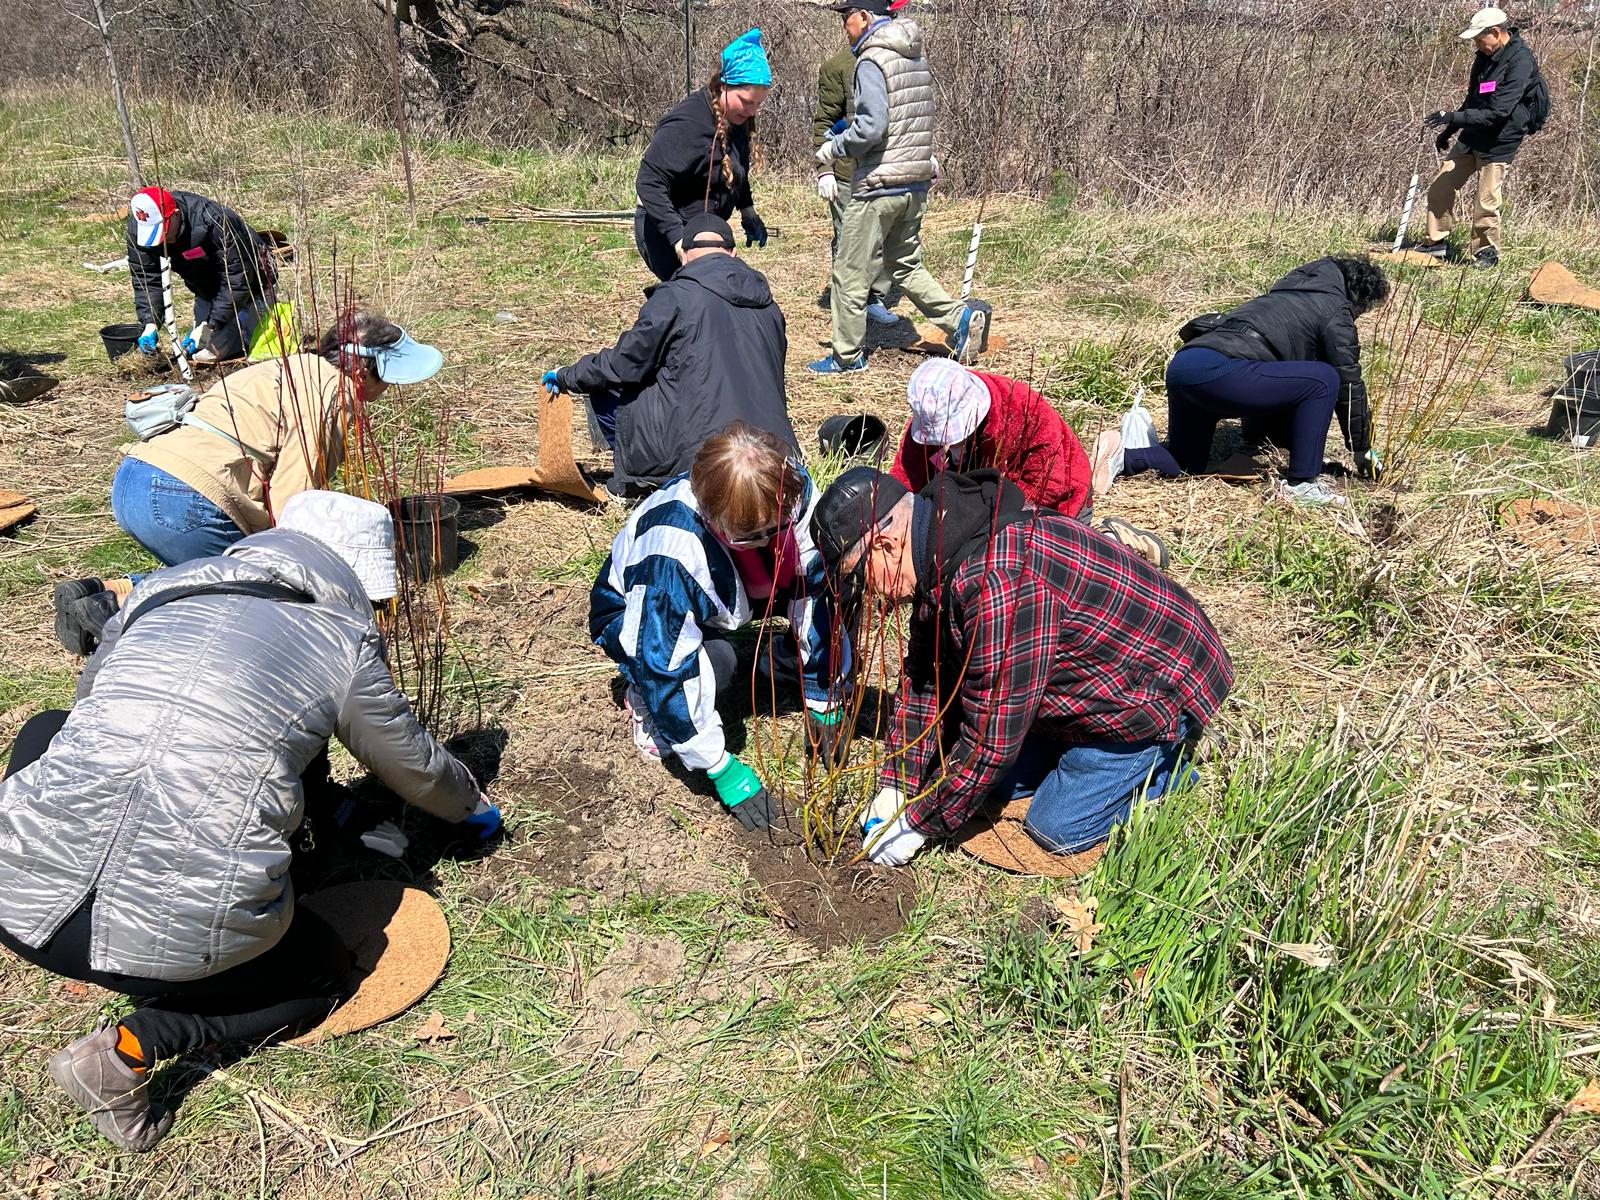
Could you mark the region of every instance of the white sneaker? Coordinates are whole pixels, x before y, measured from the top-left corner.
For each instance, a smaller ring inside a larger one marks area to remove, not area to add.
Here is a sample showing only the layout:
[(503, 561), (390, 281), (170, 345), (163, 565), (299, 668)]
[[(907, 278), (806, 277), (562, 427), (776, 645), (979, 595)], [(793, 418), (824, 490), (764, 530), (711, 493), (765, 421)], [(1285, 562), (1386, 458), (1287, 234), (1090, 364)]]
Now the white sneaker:
[(1131, 407), (1121, 420), (1120, 429), (1122, 450), (1148, 449), (1155, 444), (1155, 425), (1150, 413), (1142, 404), (1144, 390), (1142, 384), (1137, 390)]
[(898, 323), (899, 317), (878, 300), (867, 304), (866, 315), (869, 321), (879, 324), (888, 325)]
[(649, 718), (644, 709), (642, 699), (633, 688), (628, 687), (624, 700), (624, 706), (630, 718), (633, 740), (637, 749), (646, 760), (658, 762), (672, 753), (671, 747), (659, 739)]
[(1320, 506), (1343, 506), (1347, 504), (1346, 498), (1331, 488), (1320, 478), (1296, 484), (1280, 481), (1278, 493), (1281, 498), (1297, 503)]
[(1093, 495), (1097, 498), (1108, 493), (1115, 481), (1124, 472), (1125, 456), (1121, 434), (1116, 430), (1104, 430), (1097, 437), (1091, 457)]

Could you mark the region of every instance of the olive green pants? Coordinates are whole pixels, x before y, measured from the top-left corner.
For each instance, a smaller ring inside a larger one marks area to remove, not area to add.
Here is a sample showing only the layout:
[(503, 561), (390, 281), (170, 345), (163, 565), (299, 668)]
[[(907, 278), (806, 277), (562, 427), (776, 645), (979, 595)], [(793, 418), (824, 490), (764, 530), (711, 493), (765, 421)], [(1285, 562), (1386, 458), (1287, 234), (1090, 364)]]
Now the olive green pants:
[[(849, 180), (841, 181), (842, 189), (829, 204), (833, 232), (831, 246), (832, 254), (837, 254), (841, 229), (845, 212), (849, 203)], [(879, 267), (869, 293), (869, 301), (883, 301), (891, 292), (892, 284), (887, 265), (880, 258)]]
[(956, 330), (960, 306), (923, 267), (920, 244), (921, 225), (927, 204), (927, 193), (906, 193), (872, 198), (852, 198), (845, 209), (833, 262), (831, 303), (833, 355), (842, 362), (852, 362), (864, 352), (867, 322), (865, 310), (875, 280), (885, 267), (891, 280), (933, 324), (949, 335)]

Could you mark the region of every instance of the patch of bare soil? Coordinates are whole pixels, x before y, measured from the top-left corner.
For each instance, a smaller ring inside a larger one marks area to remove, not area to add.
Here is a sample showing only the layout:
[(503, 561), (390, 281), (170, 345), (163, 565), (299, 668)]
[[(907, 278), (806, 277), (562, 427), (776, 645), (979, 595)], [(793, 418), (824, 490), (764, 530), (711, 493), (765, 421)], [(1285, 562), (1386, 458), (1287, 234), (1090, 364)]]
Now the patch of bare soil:
[(1586, 505), (1546, 498), (1522, 498), (1510, 502), (1505, 511), (1505, 526), (1516, 539), (1529, 548), (1546, 552), (1592, 554), (1600, 553), (1600, 509)]
[(745, 858), (754, 890), (747, 899), (819, 950), (859, 941), (873, 946), (902, 929), (916, 898), (916, 882), (912, 872), (878, 867), (865, 863), (822, 864), (812, 861), (800, 836), (779, 825), (763, 835), (745, 835), (738, 843)]
[(671, 935), (645, 935), (629, 932), (582, 988), (582, 1011), (576, 1023), (553, 1048), (557, 1058), (570, 1063), (591, 1062), (603, 1057), (625, 1070), (643, 1070), (660, 1045), (660, 1037), (651, 1018), (652, 992), (658, 993), (657, 1000), (668, 998), (685, 973), (686, 953), (683, 944)]

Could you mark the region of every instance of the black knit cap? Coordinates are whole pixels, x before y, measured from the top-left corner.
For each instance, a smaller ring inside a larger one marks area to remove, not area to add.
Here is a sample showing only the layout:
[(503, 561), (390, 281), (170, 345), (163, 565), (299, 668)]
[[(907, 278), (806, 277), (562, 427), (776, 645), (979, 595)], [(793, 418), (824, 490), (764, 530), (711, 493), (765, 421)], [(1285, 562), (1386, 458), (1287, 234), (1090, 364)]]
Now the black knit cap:
[(886, 16), (890, 15), (892, 8), (890, 0), (842, 0), (829, 6), (832, 11), (842, 14), (857, 10), (866, 12), (875, 16)]
[(840, 562), (910, 491), (898, 480), (869, 466), (856, 466), (844, 472), (824, 492), (814, 509), (810, 534), (830, 573), (837, 573)]
[(736, 243), (729, 223), (711, 212), (694, 215), (685, 224), (681, 243), (684, 250), (718, 247), (733, 251)]

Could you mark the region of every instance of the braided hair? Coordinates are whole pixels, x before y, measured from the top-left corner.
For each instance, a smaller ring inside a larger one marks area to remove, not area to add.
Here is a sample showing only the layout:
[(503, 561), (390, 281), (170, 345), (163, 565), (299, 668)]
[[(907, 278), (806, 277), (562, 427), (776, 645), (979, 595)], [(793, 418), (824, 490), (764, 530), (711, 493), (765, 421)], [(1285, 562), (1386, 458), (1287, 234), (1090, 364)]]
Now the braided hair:
[[(711, 166), (715, 159), (717, 144), (723, 146), (722, 174), (725, 185), (731, 190), (735, 182), (729, 139), (729, 128), (725, 112), (723, 98), (726, 85), (722, 82), (720, 63), (713, 71), (706, 85), (706, 89), (715, 118), (715, 131), (708, 154), (706, 194), (704, 204), (708, 212), (711, 186)], [(747, 172), (755, 170), (755, 120), (752, 116), (745, 124), (749, 134), (749, 152), (750, 160), (746, 165)]]

